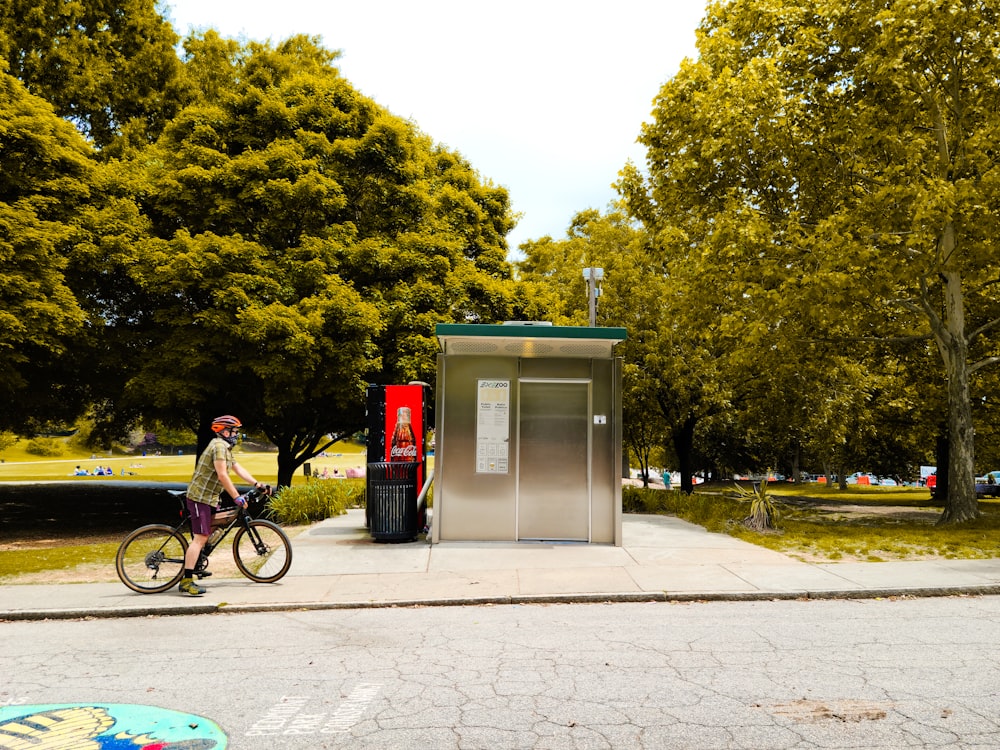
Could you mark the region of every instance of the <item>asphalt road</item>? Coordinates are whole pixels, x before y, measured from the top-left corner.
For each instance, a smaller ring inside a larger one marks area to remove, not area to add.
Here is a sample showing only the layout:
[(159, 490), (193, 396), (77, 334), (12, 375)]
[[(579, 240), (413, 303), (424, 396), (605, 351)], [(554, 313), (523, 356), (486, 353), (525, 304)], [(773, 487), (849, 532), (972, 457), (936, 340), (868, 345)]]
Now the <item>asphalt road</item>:
[[(898, 749), (1000, 747), (1000, 596), (921, 599), (616, 604), (383, 609), (104, 620), (0, 623), (0, 706), (133, 704), (195, 714), (192, 725), (215, 723), (228, 738), (228, 747), (247, 750), (316, 748), (547, 749), (814, 750), (818, 748)], [(141, 721), (115, 727), (138, 732)], [(172, 746), (211, 748), (220, 745), (203, 743)]]

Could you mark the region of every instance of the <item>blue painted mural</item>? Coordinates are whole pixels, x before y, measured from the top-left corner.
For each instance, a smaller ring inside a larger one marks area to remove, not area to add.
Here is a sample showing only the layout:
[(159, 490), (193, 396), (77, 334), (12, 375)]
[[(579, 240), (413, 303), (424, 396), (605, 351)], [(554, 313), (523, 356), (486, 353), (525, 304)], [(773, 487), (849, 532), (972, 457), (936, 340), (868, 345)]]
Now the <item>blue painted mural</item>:
[(0, 707), (0, 750), (176, 750), (224, 750), (228, 746), (226, 736), (218, 725), (204, 717), (150, 706), (127, 704), (82, 703), (9, 706)]

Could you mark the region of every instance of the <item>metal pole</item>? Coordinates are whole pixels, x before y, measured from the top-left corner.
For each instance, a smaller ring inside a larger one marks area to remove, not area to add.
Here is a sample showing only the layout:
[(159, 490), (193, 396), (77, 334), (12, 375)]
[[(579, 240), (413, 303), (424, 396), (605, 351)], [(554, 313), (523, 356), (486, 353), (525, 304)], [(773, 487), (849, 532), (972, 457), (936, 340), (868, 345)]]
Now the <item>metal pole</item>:
[(588, 275), (589, 318), (589, 323), (590, 327), (596, 327), (596, 284), (595, 271), (594, 267), (590, 267)]

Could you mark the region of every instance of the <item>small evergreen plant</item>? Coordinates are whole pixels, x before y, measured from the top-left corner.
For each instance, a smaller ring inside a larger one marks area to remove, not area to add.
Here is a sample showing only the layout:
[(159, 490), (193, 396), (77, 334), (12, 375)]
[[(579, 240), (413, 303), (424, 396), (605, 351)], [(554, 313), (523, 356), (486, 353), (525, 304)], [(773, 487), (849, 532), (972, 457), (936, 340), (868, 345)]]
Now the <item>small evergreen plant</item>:
[(777, 530), (777, 525), (780, 515), (777, 503), (772, 495), (768, 491), (768, 481), (764, 479), (760, 482), (755, 484), (751, 490), (738, 484), (734, 485), (741, 500), (750, 504), (750, 513), (742, 521), (743, 525), (752, 530), (763, 533)]

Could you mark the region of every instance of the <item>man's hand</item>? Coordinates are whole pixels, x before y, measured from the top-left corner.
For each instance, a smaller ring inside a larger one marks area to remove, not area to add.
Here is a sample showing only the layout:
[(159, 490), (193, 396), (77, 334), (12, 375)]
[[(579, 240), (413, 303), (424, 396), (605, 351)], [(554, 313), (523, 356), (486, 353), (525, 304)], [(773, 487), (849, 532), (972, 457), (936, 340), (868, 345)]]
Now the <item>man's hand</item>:
[(245, 508), (247, 505), (247, 501), (244, 495), (238, 495), (234, 500), (235, 503), (240, 506)]

